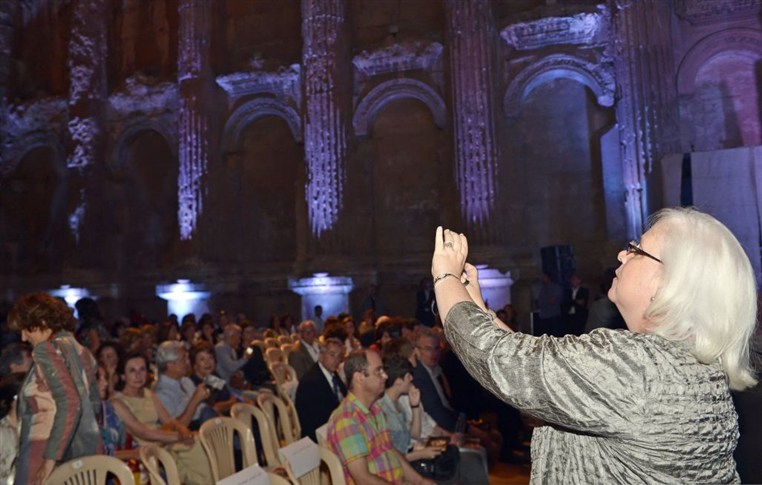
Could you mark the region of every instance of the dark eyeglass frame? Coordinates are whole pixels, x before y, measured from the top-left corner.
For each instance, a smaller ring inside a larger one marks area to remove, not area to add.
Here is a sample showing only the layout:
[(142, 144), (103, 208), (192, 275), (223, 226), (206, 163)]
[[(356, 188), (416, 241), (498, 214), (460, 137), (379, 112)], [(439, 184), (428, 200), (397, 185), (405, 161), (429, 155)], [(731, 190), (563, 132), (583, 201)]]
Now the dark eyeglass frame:
[(661, 264), (664, 264), (660, 259), (647, 252), (638, 246), (640, 245), (634, 241), (630, 241), (625, 248), (626, 253), (636, 253), (634, 254), (647, 257)]

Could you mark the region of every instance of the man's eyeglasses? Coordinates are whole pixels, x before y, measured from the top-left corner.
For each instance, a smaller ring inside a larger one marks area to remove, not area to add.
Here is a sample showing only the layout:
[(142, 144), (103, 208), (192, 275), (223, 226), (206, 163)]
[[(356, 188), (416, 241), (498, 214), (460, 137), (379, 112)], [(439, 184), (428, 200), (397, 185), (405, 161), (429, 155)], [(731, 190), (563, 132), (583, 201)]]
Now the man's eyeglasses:
[(659, 263), (663, 264), (661, 260), (647, 252), (641, 248), (639, 246), (635, 241), (631, 241), (626, 245), (625, 250), (628, 254), (632, 253), (643, 256), (647, 257)]

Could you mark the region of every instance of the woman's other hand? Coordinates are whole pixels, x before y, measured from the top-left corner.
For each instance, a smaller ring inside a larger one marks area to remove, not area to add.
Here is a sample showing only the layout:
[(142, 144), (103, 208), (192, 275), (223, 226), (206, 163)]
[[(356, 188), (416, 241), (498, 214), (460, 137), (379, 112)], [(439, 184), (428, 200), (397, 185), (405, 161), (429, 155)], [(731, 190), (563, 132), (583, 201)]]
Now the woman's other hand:
[(411, 407), (420, 406), (420, 396), (421, 394), (418, 388), (411, 384), (410, 389), (408, 393), (409, 403)]

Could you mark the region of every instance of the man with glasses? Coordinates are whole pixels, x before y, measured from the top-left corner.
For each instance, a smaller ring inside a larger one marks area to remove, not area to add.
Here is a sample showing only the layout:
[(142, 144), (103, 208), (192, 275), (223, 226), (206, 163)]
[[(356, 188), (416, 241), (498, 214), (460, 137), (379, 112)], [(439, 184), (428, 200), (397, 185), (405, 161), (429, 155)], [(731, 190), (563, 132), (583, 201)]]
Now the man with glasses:
[(398, 451), (393, 446), (384, 413), (377, 403), (378, 399), (383, 395), (387, 376), (384, 370), (381, 357), (375, 350), (362, 349), (350, 353), (344, 364), (344, 373), (349, 386), (348, 394), (331, 416), (328, 423), (327, 442), (342, 462), (345, 478), (348, 485), (360, 484), (409, 483), (416, 485), (434, 485), (434, 483), (418, 474)]

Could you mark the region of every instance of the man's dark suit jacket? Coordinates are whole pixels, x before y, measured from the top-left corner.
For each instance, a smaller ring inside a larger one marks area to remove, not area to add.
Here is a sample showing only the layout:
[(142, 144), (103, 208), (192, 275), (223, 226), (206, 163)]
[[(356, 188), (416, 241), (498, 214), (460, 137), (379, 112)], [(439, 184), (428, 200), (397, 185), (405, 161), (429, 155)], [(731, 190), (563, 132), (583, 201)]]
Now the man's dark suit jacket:
[(297, 380), (301, 380), (304, 375), (316, 362), (309, 353), (307, 349), (300, 339), (295, 345), (293, 349), (289, 354), (288, 358), (288, 362), (294, 369), (297, 375)]
[[(296, 394), (295, 405), (303, 435), (308, 436), (317, 442), (315, 434), (315, 430), (327, 422), (331, 414), (338, 406), (340, 402), (318, 364), (316, 362), (307, 372), (299, 382)], [(340, 382), (340, 387), (343, 394), (347, 393), (346, 387)]]
[(413, 370), (413, 384), (420, 390), (421, 396), (421, 401), (426, 411), (440, 427), (450, 432), (454, 431), (457, 420), (457, 413), (447, 408), (442, 402), (430, 375), (421, 362)]

